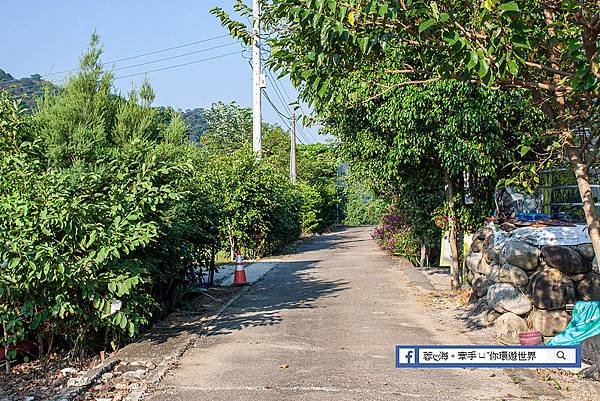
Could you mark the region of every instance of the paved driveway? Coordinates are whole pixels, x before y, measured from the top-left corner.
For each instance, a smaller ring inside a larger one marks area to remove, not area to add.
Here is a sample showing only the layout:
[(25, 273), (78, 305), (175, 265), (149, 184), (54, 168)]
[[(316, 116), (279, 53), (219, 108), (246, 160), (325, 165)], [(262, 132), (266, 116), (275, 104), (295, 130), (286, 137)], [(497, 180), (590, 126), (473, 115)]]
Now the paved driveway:
[(541, 383), (528, 389), (527, 385), (514, 383), (520, 380), (514, 373), (496, 369), (395, 369), (394, 364), (394, 345), (399, 344), (465, 344), (486, 342), (458, 324), (453, 326), (434, 318), (429, 307), (416, 299), (415, 292), (397, 262), (377, 249), (369, 237), (369, 228), (348, 229), (321, 237), (301, 248), (300, 252), (287, 258), (233, 304), (213, 330), (183, 356), (178, 367), (168, 374), (156, 390), (153, 400), (270, 401), (293, 400), (311, 401), (342, 400), (453, 400), (550, 399), (559, 394), (549, 388), (539, 393)]

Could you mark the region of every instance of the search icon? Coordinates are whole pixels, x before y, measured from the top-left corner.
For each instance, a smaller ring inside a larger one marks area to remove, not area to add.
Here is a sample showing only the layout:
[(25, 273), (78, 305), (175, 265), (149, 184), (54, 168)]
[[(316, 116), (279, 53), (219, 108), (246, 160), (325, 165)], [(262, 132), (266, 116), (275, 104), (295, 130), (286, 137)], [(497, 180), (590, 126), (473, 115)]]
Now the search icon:
[(566, 360), (566, 359), (565, 355), (563, 351), (557, 351), (556, 355), (557, 357), (557, 358), (561, 359)]

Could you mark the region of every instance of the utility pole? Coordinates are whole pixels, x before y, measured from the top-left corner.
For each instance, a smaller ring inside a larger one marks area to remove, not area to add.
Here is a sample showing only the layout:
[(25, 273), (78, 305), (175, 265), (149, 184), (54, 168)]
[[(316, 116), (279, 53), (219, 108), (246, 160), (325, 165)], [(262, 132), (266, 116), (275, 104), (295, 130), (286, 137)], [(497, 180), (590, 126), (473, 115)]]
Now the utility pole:
[(296, 118), (295, 113), (292, 113), (291, 120), (291, 127), (290, 150), (290, 179), (292, 183), (296, 183)]
[(253, 42), (252, 46), (253, 50), (252, 56), (253, 74), (253, 150), (260, 157), (262, 149), (262, 123), (261, 100), (261, 90), (262, 92), (261, 77), (260, 42), (260, 7), (259, 0), (253, 0)]

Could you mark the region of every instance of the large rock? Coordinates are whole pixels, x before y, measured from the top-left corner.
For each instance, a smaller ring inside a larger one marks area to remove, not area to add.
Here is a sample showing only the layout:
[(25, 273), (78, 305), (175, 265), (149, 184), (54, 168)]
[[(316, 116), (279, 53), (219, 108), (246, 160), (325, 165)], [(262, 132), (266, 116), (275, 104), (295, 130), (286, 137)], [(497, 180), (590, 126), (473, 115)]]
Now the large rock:
[(587, 263), (577, 251), (567, 246), (545, 246), (542, 251), (544, 258), (549, 267), (557, 269), (568, 275), (582, 274), (591, 271), (591, 263)]
[(482, 253), (469, 252), (466, 257), (465, 263), (468, 270), (473, 271), (471, 272), (476, 272), (479, 264), (482, 258)]
[(595, 256), (595, 255), (592, 244), (590, 243), (587, 243), (583, 244), (579, 244), (571, 247), (580, 254), (583, 258), (588, 260), (591, 261)]
[(471, 252), (477, 253), (481, 253), (483, 249), (483, 240), (474, 236), (471, 245)]
[(509, 344), (519, 344), (519, 333), (527, 331), (528, 327), (526, 321), (514, 313), (504, 313), (494, 321), (493, 327), (496, 334), (501, 342)]
[(586, 362), (590, 364), (594, 364), (600, 367), (600, 334), (597, 334), (582, 341), (581, 345), (582, 355), (582, 359)]
[(576, 291), (577, 299), (583, 301), (600, 301), (600, 275), (593, 273), (588, 273), (585, 278), (576, 284)]
[(528, 313), (532, 309), (532, 305), (529, 299), (521, 291), (510, 284), (504, 283), (498, 283), (489, 287), (487, 295), (487, 303), (495, 310), (501, 313), (511, 312), (518, 315), (523, 315)]
[(520, 268), (526, 271), (532, 271), (537, 269), (539, 257), (541, 252), (538, 248), (527, 244), (518, 240), (512, 239), (506, 242), (500, 253), (500, 265), (507, 263)]
[(474, 293), (477, 298), (481, 298), (485, 296), (487, 293), (490, 284), (486, 278), (484, 277), (479, 277), (473, 281), (472, 288), (473, 293)]
[(594, 255), (594, 259), (592, 261), (592, 271), (598, 274), (600, 274), (600, 268), (597, 261), (597, 259)]
[(578, 275), (574, 275), (570, 276), (570, 279), (574, 282), (576, 283), (581, 281), (585, 279), (587, 276), (587, 274), (576, 274)]
[(552, 310), (564, 309), (567, 303), (572, 303), (575, 301), (573, 297), (574, 291), (572, 281), (567, 278), (557, 269), (547, 269), (538, 272), (530, 279), (528, 291), (533, 305), (539, 309)]
[(505, 264), (500, 267), (498, 275), (498, 282), (507, 283), (514, 285), (516, 287), (525, 287), (528, 283), (529, 279), (525, 271), (515, 266), (509, 264)]
[(488, 275), (491, 270), (492, 266), (483, 258), (482, 257), (476, 269), (476, 272), (483, 275)]
[(499, 281), (500, 266), (496, 264), (495, 264), (490, 267), (490, 270), (487, 276), (488, 281), (492, 283), (498, 283)]
[(534, 308), (528, 317), (528, 321), (533, 329), (540, 331), (544, 337), (549, 337), (554, 336), (565, 329), (570, 319), (569, 314), (563, 310), (557, 310), (551, 311)]
[(483, 258), (490, 264), (498, 264), (499, 262), (499, 251), (496, 246), (493, 245), (493, 243), (489, 244), (484, 243), (484, 247), (482, 252), (483, 254)]

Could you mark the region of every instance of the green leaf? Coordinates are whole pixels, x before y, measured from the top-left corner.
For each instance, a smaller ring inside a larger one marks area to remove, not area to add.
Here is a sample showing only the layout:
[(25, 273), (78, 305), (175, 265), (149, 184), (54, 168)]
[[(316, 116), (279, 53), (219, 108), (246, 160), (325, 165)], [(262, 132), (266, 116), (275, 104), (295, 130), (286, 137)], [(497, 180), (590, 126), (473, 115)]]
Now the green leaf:
[(361, 37), (357, 39), (360, 49), (363, 54), (367, 54), (366, 53), (368, 49), (369, 42), (369, 38), (367, 37)]
[(421, 33), (426, 30), (433, 25), (436, 21), (433, 19), (428, 19), (420, 24), (418, 28), (419, 33)]
[(516, 1), (510, 1), (499, 6), (498, 9), (505, 12), (505, 11), (509, 11), (514, 12), (520, 11), (519, 7)]
[(513, 76), (517, 76), (519, 71), (519, 68), (517, 64), (514, 60), (509, 60), (507, 63), (509, 71)]
[(479, 60), (477, 53), (473, 51), (472, 50), (469, 54), (469, 60), (466, 66), (469, 69), (471, 69), (476, 66)]

